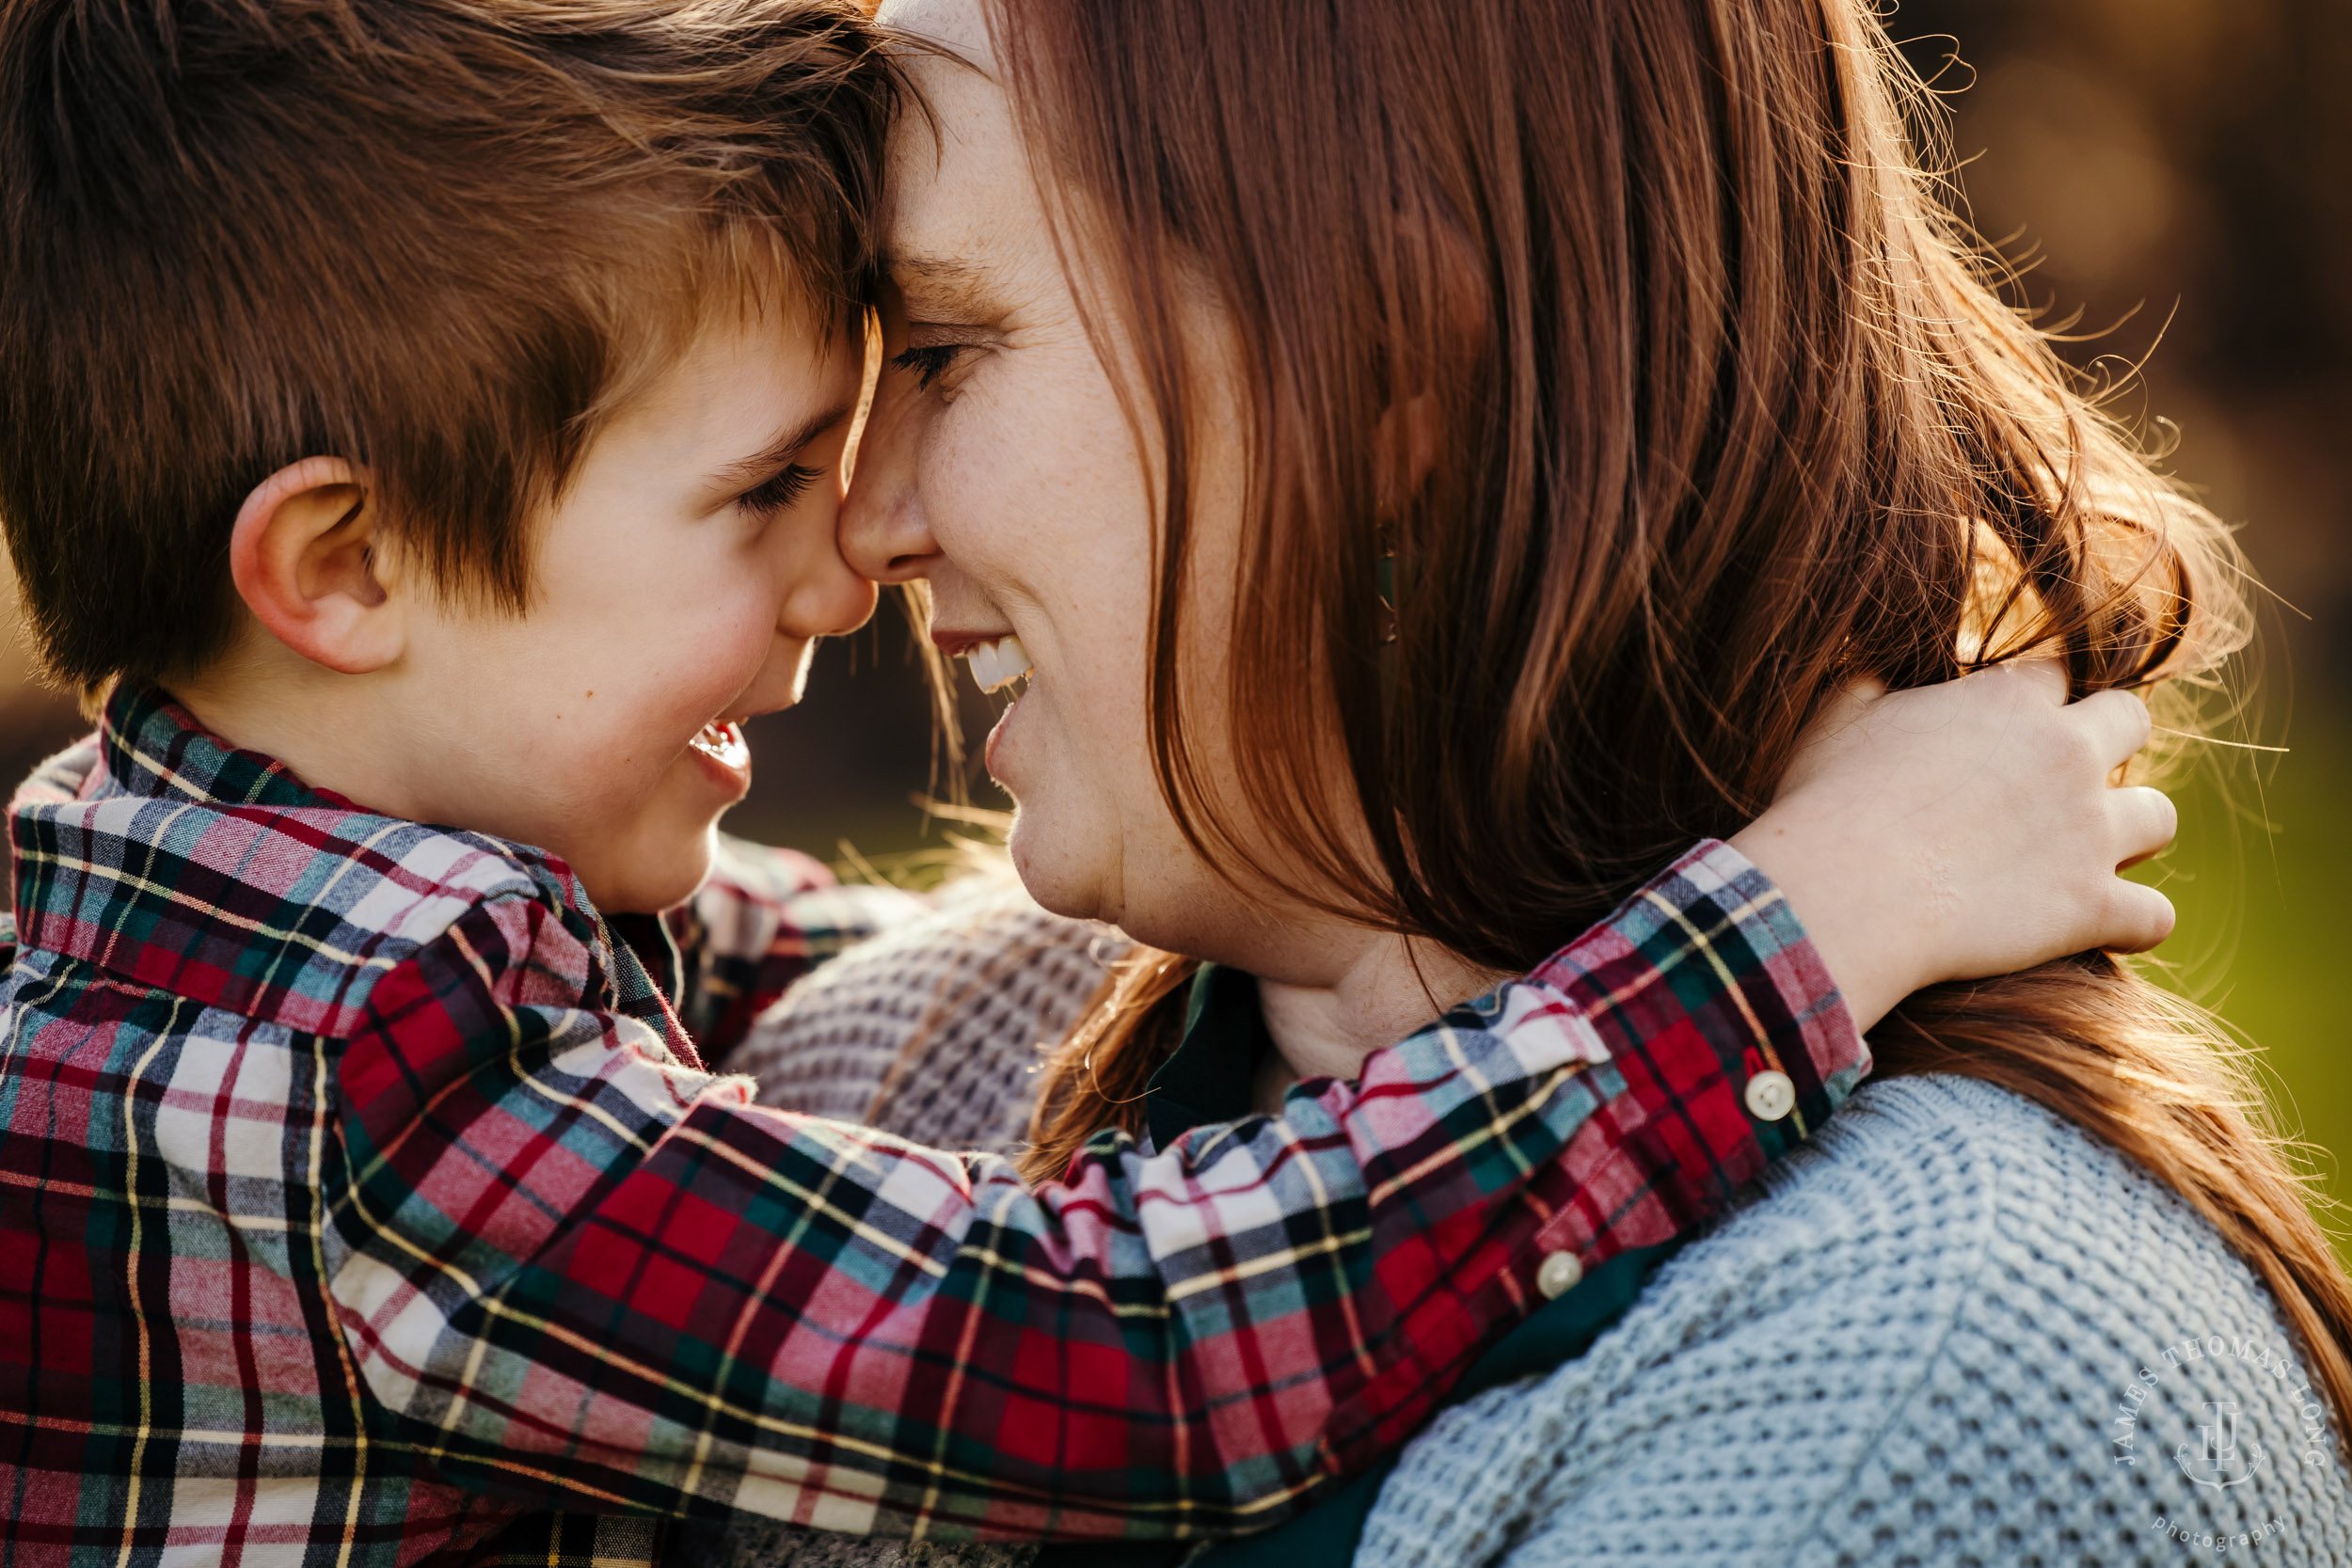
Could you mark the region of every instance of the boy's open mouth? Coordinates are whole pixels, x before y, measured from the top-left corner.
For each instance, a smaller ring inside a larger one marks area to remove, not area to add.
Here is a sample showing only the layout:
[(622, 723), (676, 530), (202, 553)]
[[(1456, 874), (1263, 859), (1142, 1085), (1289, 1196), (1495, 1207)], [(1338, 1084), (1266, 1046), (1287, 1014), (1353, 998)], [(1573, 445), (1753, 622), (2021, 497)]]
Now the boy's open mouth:
[(749, 766), (749, 753), (739, 725), (730, 721), (716, 721), (705, 726), (690, 742), (690, 746), (733, 770), (742, 770)]

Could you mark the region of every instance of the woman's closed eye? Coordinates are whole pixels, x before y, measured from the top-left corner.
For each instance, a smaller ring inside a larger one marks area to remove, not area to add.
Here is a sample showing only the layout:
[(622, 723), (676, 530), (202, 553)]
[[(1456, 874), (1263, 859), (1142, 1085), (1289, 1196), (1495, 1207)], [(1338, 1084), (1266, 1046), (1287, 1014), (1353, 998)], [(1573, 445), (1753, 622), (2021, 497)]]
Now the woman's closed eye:
[(824, 469), (793, 463), (740, 496), (737, 504), (755, 516), (767, 519), (788, 510), (803, 497), (811, 484), (823, 476)]
[(954, 342), (939, 342), (910, 347), (890, 358), (891, 368), (914, 374), (921, 388), (929, 389), (952, 365), (968, 344)]

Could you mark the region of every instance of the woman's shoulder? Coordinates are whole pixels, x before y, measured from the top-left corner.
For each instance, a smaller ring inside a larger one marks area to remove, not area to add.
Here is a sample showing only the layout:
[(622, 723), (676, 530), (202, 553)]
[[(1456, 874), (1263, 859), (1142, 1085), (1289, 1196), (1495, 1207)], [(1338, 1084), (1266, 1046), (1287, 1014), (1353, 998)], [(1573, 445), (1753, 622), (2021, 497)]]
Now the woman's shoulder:
[(861, 1122), (932, 1145), (1006, 1151), (1018, 1143), (1028, 1120), (1040, 1045), (1058, 1039), (1082, 1015), (1125, 944), (1107, 927), (1054, 915), (1038, 906), (1009, 874), (981, 869), (948, 886), (930, 912), (896, 925), (823, 964), (753, 1024), (743, 1042), (718, 1065), (755, 1079), (761, 1103)]
[(1433, 1539), (1461, 1562), (1590, 1560), (1594, 1540), (1619, 1540), (1645, 1561), (1773, 1564), (1908, 1558), (1927, 1563), (1983, 1560), (2171, 1563), (2191, 1550), (2176, 1534), (2259, 1538), (2264, 1560), (2285, 1563), (2352, 1561), (2352, 1495), (2327, 1434), (2310, 1465), (2303, 1375), (2267, 1291), (2175, 1193), (2070, 1121), (1978, 1081), (1935, 1076), (1871, 1085), (1733, 1214), (1666, 1266), (1628, 1317), (1580, 1363), (1451, 1412), (1414, 1446), (1383, 1497), (1359, 1560), (1422, 1560)]
[(2259, 1284), (2179, 1194), (2116, 1149), (2039, 1103), (1977, 1079), (1936, 1074), (1867, 1084), (1806, 1148), (1780, 1164), (1692, 1254), (1690, 1267), (1702, 1274), (1806, 1259), (1806, 1275), (1818, 1280), (1854, 1273), (1950, 1284), (2013, 1273), (2064, 1296), (2101, 1273), (2137, 1277), (2161, 1295), (2185, 1291), (2198, 1301), (2264, 1299)]

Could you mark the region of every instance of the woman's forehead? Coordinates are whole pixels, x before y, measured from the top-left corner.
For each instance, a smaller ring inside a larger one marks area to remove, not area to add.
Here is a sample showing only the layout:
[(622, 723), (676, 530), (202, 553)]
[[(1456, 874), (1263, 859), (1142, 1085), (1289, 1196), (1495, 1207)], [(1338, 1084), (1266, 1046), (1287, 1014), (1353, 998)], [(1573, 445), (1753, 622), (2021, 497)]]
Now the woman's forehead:
[[(903, 118), (892, 135), (889, 180), (882, 208), (885, 250), (895, 259), (918, 253), (949, 256), (1026, 247), (1036, 214), (1035, 178), (1009, 104), (995, 80), (955, 60), (915, 56), (908, 64), (930, 112)], [(905, 8), (942, 11), (955, 8), (953, 0), (910, 0)]]
[(877, 22), (889, 28), (939, 43), (993, 76), (994, 70), (993, 53), (981, 0), (884, 0), (877, 14)]

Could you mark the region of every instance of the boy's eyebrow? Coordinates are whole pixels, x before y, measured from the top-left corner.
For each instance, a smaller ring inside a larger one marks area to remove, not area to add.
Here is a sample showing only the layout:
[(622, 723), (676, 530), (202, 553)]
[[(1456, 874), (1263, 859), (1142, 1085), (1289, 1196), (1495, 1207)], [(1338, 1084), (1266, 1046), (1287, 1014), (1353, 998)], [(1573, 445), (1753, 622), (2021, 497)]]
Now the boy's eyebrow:
[(755, 454), (726, 465), (719, 473), (725, 483), (755, 483), (789, 465), (806, 446), (827, 430), (850, 418), (854, 406), (845, 402), (812, 415)]

